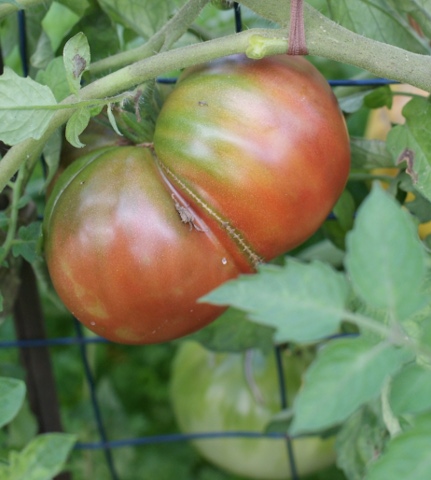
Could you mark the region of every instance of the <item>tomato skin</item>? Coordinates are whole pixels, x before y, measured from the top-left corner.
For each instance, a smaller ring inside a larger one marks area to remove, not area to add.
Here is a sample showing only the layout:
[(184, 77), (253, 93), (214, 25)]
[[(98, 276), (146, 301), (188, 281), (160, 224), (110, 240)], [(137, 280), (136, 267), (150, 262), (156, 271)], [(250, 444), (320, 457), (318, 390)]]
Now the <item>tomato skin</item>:
[[(262, 433), (274, 415), (280, 411), (280, 396), (275, 357), (272, 352), (265, 354), (257, 350), (251, 350), (246, 353), (216, 353), (208, 351), (196, 342), (187, 341), (182, 343), (174, 359), (172, 370), (170, 389), (172, 405), (180, 430), (184, 433), (197, 433), (239, 431), (257, 432)], [(282, 480), (290, 478), (291, 470), (288, 459), (285, 440), (241, 438), (224, 438), (197, 440), (192, 443), (202, 456), (219, 467), (239, 476), (259, 480)], [(300, 477), (329, 466), (335, 461), (334, 438), (323, 440), (315, 435), (294, 440), (293, 445), (296, 466)], [(301, 376), (307, 364), (302, 358), (284, 354), (283, 363), (288, 400), (290, 406), (301, 384)]]
[(45, 255), (53, 283), (60, 297), (73, 314), (91, 330), (113, 341), (124, 343), (152, 343), (166, 341), (186, 334), (201, 327), (220, 315), (223, 309), (205, 304), (197, 304), (196, 299), (230, 278), (236, 277), (240, 270), (230, 255), (210, 232), (192, 230), (181, 222), (169, 189), (164, 183), (148, 149), (136, 147), (113, 147), (93, 153), (73, 164), (64, 181), (56, 184), (47, 209), (50, 213), (45, 220)]
[(142, 147), (108, 147), (91, 152), (71, 165), (56, 183), (45, 212), (44, 231), (46, 260), (53, 284), (67, 308), (91, 330), (113, 341), (134, 344), (154, 343), (172, 340), (201, 328), (219, 316), (224, 309), (196, 302), (200, 297), (241, 273), (253, 273), (259, 261), (268, 260), (298, 245), (312, 234), (324, 220), (343, 189), (349, 171), (349, 144), (344, 120), (327, 82), (311, 64), (301, 58), (275, 57), (257, 61), (236, 57), (187, 70), (161, 111), (155, 128), (154, 153)]
[(344, 120), (334, 96), (327, 82), (309, 62), (301, 58), (283, 55), (255, 61), (239, 56), (215, 62), (210, 66), (199, 66), (188, 70), (167, 100), (157, 121), (154, 139), (155, 150), (161, 162), (179, 177), (184, 185), (237, 230), (254, 252), (264, 260), (268, 260), (297, 246), (314, 233), (326, 218), (344, 188), (349, 171), (350, 159), (349, 140)]

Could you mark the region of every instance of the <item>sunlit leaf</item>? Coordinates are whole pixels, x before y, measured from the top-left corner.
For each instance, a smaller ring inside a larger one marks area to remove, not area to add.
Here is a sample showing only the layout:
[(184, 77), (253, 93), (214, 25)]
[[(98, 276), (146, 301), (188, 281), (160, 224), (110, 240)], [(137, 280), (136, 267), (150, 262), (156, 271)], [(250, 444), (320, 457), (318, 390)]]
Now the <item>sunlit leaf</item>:
[(8, 480), (19, 480), (23, 479), (30, 480), (50, 480), (61, 471), (66, 460), (77, 438), (73, 435), (58, 433), (51, 433), (38, 436), (33, 440), (19, 453), (11, 452), (9, 459), (10, 463)]
[(400, 369), (402, 365), (411, 357), (409, 353), (388, 343), (376, 343), (358, 336), (357, 338), (344, 338), (331, 341), (323, 348), (319, 352), (316, 359), (306, 372), (303, 387), (296, 398), (294, 405), (294, 418), (291, 429), (292, 434), (306, 433), (320, 430), (334, 426), (344, 421), (362, 405), (378, 396), (385, 380), (388, 376)]
[(22, 78), (6, 67), (4, 73), (0, 77), (0, 140), (10, 145), (14, 145), (28, 138), (39, 139), (45, 131), (51, 119), (54, 114), (54, 110), (48, 108), (57, 104), (56, 100), (52, 92), (47, 86), (43, 86), (28, 77)]
[(345, 261), (346, 267), (354, 289), (361, 298), (372, 307), (384, 309), (390, 313), (394, 319), (404, 320), (411, 314), (421, 308), (425, 300), (421, 293), (425, 273), (424, 252), (413, 223), (408, 215), (395, 200), (375, 182), (371, 193), (363, 203), (358, 211), (354, 229), (347, 235), (347, 253)]
[(24, 382), (18, 379), (1, 377), (0, 380), (0, 428), (10, 422), (18, 412), (21, 407), (24, 400), (26, 390)]
[(247, 312), (250, 319), (276, 329), (275, 338), (276, 342), (284, 342), (288, 341), (301, 342), (315, 341), (336, 332), (342, 319), (349, 289), (345, 277), (324, 263), (316, 262), (309, 264), (303, 264), (296, 260), (290, 258), (284, 267), (273, 266), (262, 266), (257, 275), (242, 276), (238, 279), (226, 283), (203, 298), (202, 301), (220, 305), (231, 305)]

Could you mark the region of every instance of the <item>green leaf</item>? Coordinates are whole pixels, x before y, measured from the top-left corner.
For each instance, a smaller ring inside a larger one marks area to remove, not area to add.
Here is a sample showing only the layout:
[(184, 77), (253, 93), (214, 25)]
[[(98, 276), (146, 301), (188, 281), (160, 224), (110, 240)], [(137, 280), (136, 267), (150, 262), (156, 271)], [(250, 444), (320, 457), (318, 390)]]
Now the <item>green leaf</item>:
[(353, 197), (350, 192), (346, 189), (340, 197), (333, 209), (333, 213), (335, 218), (331, 218), (326, 221), (325, 222), (322, 227), (325, 236), (332, 241), (335, 246), (341, 250), (345, 250), (345, 238), (347, 233), (353, 226), (356, 206)]
[(325, 264), (318, 262), (303, 264), (296, 260), (290, 258), (284, 267), (265, 265), (259, 268), (258, 275), (246, 275), (226, 283), (200, 300), (219, 305), (231, 305), (247, 312), (252, 320), (276, 329), (275, 338), (276, 343), (283, 343), (288, 341), (299, 342), (311, 342), (333, 334), (338, 331), (339, 324), (343, 317), (344, 309), (348, 294), (348, 286), (344, 276)]
[(90, 53), (90, 49), (87, 38), (82, 32), (80, 32), (66, 42), (63, 51), (63, 57), (66, 76), (71, 92), (75, 94), (79, 93), (81, 79), (83, 74), (89, 67), (91, 59)]
[(28, 138), (39, 139), (45, 131), (54, 113), (49, 107), (57, 104), (56, 100), (51, 90), (47, 87), (41, 85), (28, 77), (24, 78), (20, 77), (6, 66), (4, 72), (0, 77), (0, 140), (9, 145), (14, 145)]
[(422, 30), (426, 37), (431, 38), (431, 0), (390, 0), (390, 3), (401, 12), (405, 13), (412, 17), (418, 24)]
[(21, 226), (18, 231), (18, 238), (13, 245), (12, 252), (15, 257), (21, 256), (30, 263), (33, 263), (38, 257), (37, 251), (36, 247), (40, 237), (41, 231), (41, 222), (34, 222), (27, 226)]
[(113, 21), (131, 29), (139, 35), (146, 39), (150, 37), (162, 27), (170, 17), (177, 2), (170, 0), (158, 1), (160, 0), (99, 0), (100, 5), (112, 19)]
[(393, 94), (391, 89), (388, 84), (375, 89), (364, 98), (364, 105), (368, 107), (373, 109), (382, 107), (386, 107), (390, 109), (392, 107), (393, 99)]
[(56, 52), (63, 40), (78, 21), (80, 17), (73, 11), (67, 7), (55, 1), (51, 5), (48, 11), (42, 21), (42, 26), (50, 41), (53, 52)]
[(294, 418), (291, 429), (290, 434), (311, 433), (337, 425), (345, 420), (361, 406), (379, 395), (386, 377), (394, 373), (408, 360), (410, 353), (387, 343), (376, 343), (361, 337), (355, 338), (344, 338), (331, 341), (319, 351), (316, 359), (306, 372), (303, 386), (295, 400), (294, 407)]
[(24, 382), (18, 379), (10, 378), (0, 377), (0, 428), (9, 423), (16, 415), (22, 406), (25, 396), (26, 388)]
[(351, 148), (351, 161), (353, 169), (370, 169), (386, 167), (394, 167), (394, 162), (392, 157), (386, 148), (386, 142), (379, 140), (370, 140), (363, 138), (352, 137), (350, 142)]
[(429, 480), (431, 469), (431, 457), (430, 453), (431, 437), (431, 413), (419, 419), (414, 427), (400, 434), (389, 441), (384, 453), (373, 463), (372, 463), (364, 480), (400, 479), (417, 480)]
[(206, 327), (191, 335), (185, 338), (185, 340), (193, 340), (199, 342), (206, 348), (213, 351), (224, 352), (242, 352), (251, 348), (259, 348), (263, 351), (273, 347), (272, 339), (275, 331), (272, 328), (254, 323), (247, 320), (244, 312), (231, 308), (221, 315), (217, 320)]
[(119, 136), (123, 136), (117, 125), (117, 123), (114, 115), (112, 111), (112, 103), (109, 103), (107, 106), (107, 111), (108, 119), (112, 128)]
[(429, 200), (431, 200), (431, 137), (429, 134), (431, 127), (431, 103), (425, 98), (415, 97), (407, 103), (402, 112), (406, 120), (405, 124), (397, 126), (390, 131), (387, 138), (387, 146), (395, 161), (399, 162), (407, 159), (407, 172), (410, 172), (416, 189)]
[(94, 62), (103, 58), (106, 58), (108, 52), (118, 52), (122, 50), (120, 43), (119, 33), (116, 25), (111, 20), (106, 13), (102, 11), (98, 5), (93, 4), (91, 11), (86, 14), (75, 27), (73, 31), (74, 33), (83, 32), (87, 38), (90, 46), (91, 44), (91, 61)]
[(431, 409), (431, 370), (420, 365), (413, 363), (403, 368), (392, 380), (390, 392), (390, 404), (394, 414), (396, 415), (415, 414), (424, 412)]
[(383, 449), (387, 439), (386, 427), (383, 421), (381, 413), (378, 407), (380, 402), (376, 401), (366, 405), (348, 418), (343, 424), (336, 438), (337, 466), (345, 472), (347, 478), (351, 480), (359, 480), (363, 479), (367, 464), (377, 456)]
[(85, 12), (90, 6), (90, 4), (88, 0), (57, 0), (57, 2), (68, 8), (74, 12), (79, 16), (82, 16)]
[(357, 91), (348, 95), (341, 95), (338, 97), (339, 105), (342, 111), (346, 113), (355, 113), (363, 106), (365, 97), (370, 93), (369, 89), (365, 90), (361, 90)]
[(430, 53), (425, 44), (411, 27), (406, 18), (394, 7), (392, 1), (382, 0), (345, 0), (341, 1), (337, 0), (329, 0), (331, 17), (336, 22), (348, 29), (352, 31), (381, 42), (390, 44), (418, 53)]
[(38, 436), (27, 445), (24, 450), (18, 453), (14, 452), (10, 453), (9, 475), (8, 480), (50, 480), (61, 471), (71, 449), (76, 441), (76, 437), (72, 435), (59, 433), (51, 433)]
[(353, 220), (355, 212), (355, 203), (353, 198), (349, 191), (345, 190), (340, 197), (337, 202), (333, 209), (333, 212), (343, 229), (347, 231), (353, 227)]
[(425, 273), (424, 250), (419, 240), (415, 226), (408, 215), (394, 199), (380, 187), (376, 182), (370, 194), (359, 208), (354, 229), (347, 235), (347, 251), (345, 263), (354, 290), (370, 307), (385, 309), (391, 314), (393, 319), (403, 320), (423, 306), (425, 300), (421, 293)]
[(43, 85), (47, 85), (52, 91), (57, 101), (60, 102), (70, 94), (70, 90), (62, 57), (57, 57), (48, 64), (45, 70), (39, 70), (36, 77), (36, 80)]
[(44, 146), (43, 153), (43, 157), (48, 169), (48, 174), (45, 180), (45, 185), (48, 185), (51, 181), (58, 167), (60, 159), (62, 143), (63, 139), (61, 130), (57, 130), (49, 139)]
[(77, 148), (81, 148), (85, 146), (79, 139), (79, 135), (84, 131), (88, 124), (91, 118), (91, 115), (89, 109), (84, 107), (76, 111), (72, 116), (67, 123), (66, 127), (65, 134), (67, 140), (72, 145)]

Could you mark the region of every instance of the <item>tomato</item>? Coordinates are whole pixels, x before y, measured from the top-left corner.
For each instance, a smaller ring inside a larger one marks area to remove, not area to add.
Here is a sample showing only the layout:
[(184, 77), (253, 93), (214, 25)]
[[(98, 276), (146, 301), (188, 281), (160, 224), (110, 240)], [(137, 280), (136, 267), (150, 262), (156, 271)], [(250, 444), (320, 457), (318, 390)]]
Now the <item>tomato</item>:
[(59, 179), (47, 205), (44, 227), (46, 261), (56, 290), (70, 311), (91, 330), (113, 341), (136, 344), (169, 341), (201, 328), (219, 316), (222, 308), (196, 302), (202, 295), (241, 273), (252, 273), (260, 262), (268, 260), (300, 244), (319, 227), (343, 190), (349, 170), (349, 142), (344, 120), (328, 84), (315, 68), (304, 59), (284, 56), (253, 61), (240, 56), (187, 70), (163, 106), (155, 127), (154, 148), (133, 147), (109, 147), (92, 152), (72, 164)]
[[(205, 349), (196, 342), (186, 341), (181, 346), (174, 360), (170, 387), (173, 408), (181, 432), (189, 433), (243, 431), (262, 432), (275, 414), (280, 411), (280, 394), (274, 354), (263, 355), (259, 350), (253, 350), (244, 354), (214, 353)], [(230, 473), (259, 480), (278, 480), (290, 478), (291, 470), (288, 458), (286, 442), (282, 439), (223, 438), (207, 439), (193, 441), (193, 445), (204, 458)], [(300, 476), (306, 475), (331, 465), (335, 459), (333, 438), (323, 440), (316, 436), (299, 438), (293, 441), (295, 464)], [(301, 375), (306, 365), (301, 357), (286, 353), (283, 358), (284, 371), (290, 405), (301, 383)]]

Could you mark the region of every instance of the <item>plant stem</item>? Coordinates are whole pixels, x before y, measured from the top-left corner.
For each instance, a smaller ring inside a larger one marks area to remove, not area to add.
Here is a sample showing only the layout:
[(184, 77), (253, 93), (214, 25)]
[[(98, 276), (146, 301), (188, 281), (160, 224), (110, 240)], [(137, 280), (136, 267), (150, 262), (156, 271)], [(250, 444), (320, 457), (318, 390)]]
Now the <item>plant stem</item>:
[(90, 73), (94, 75), (106, 71), (120, 68), (153, 55), (157, 52), (167, 50), (188, 30), (195, 19), (210, 0), (189, 0), (170, 21), (165, 24), (148, 42), (134, 49), (114, 55), (91, 64), (89, 69)]

